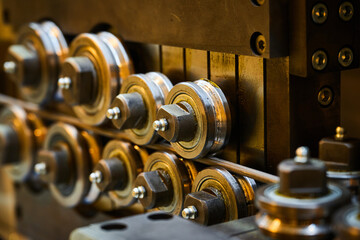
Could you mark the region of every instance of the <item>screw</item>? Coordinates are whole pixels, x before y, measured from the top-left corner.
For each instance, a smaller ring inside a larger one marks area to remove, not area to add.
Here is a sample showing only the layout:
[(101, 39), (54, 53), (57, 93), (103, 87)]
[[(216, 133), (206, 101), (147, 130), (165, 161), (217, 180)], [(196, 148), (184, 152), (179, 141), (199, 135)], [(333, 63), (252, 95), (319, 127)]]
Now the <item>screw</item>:
[(338, 55), (338, 62), (339, 62), (341, 66), (346, 67), (350, 66), (353, 60), (353, 53), (351, 49), (349, 48), (345, 48), (341, 49)]
[(166, 119), (165, 118), (161, 118), (163, 119), (155, 120), (153, 123), (153, 127), (155, 131), (165, 131), (167, 129), (168, 125), (168, 123)]
[(5, 73), (10, 74), (14, 74), (16, 71), (16, 63), (12, 61), (8, 61), (4, 63), (3, 68), (5, 72)]
[(58, 81), (58, 87), (61, 89), (69, 89), (71, 85), (71, 79), (68, 77), (63, 77), (65, 78), (60, 78)]
[(327, 55), (324, 51), (320, 50), (317, 50), (312, 56), (312, 65), (314, 69), (320, 71), (324, 69), (326, 67), (328, 59), (327, 60)]
[(315, 23), (320, 24), (324, 23), (327, 19), (328, 15), (328, 10), (326, 6), (322, 3), (317, 3), (312, 9), (312, 18)]
[(347, 21), (351, 20), (354, 14), (354, 9), (353, 5), (349, 2), (344, 2), (340, 5), (339, 10), (339, 16), (343, 21)]
[(182, 217), (185, 219), (195, 219), (197, 216), (197, 212), (198, 212), (196, 208), (194, 207), (196, 206), (191, 206), (184, 208), (182, 212)]
[(36, 174), (37, 173), (39, 175), (46, 175), (47, 173), (47, 167), (45, 163), (43, 162), (35, 164), (34, 169)]
[(89, 176), (89, 178), (90, 182), (97, 183), (101, 183), (103, 179), (102, 173), (101, 172), (97, 170), (98, 171), (92, 172)]
[(146, 189), (142, 186), (137, 186), (139, 187), (135, 187), (132, 191), (132, 196), (137, 199), (141, 199), (145, 197), (146, 191)]
[(304, 146), (297, 148), (296, 151), (296, 157), (294, 159), (295, 162), (298, 163), (307, 163), (309, 161), (310, 157), (310, 151), (308, 147), (302, 147)]
[(256, 50), (259, 55), (261, 55), (265, 52), (266, 46), (266, 41), (264, 36), (263, 35), (259, 35), (258, 37), (257, 35), (256, 42)]
[(330, 105), (332, 103), (333, 99), (333, 93), (331, 89), (327, 87), (325, 87), (321, 89), (318, 94), (318, 100), (319, 104), (325, 107)]
[(336, 140), (342, 141), (344, 139), (345, 135), (345, 129), (342, 127), (338, 126), (336, 129), (335, 141)]
[(120, 116), (120, 109), (117, 107), (113, 107), (115, 108), (111, 108), (107, 110), (106, 117), (109, 119), (118, 119)]

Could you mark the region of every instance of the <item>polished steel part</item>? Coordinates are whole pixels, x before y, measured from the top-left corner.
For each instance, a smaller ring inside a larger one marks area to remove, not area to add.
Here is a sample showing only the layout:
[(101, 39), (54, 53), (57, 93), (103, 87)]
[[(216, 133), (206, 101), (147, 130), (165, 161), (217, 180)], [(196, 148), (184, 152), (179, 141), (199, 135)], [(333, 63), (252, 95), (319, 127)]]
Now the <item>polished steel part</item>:
[(166, 152), (156, 152), (150, 155), (145, 165), (144, 172), (138, 176), (135, 182), (133, 192), (133, 196), (138, 199), (145, 209), (150, 209), (157, 208), (160, 210), (168, 212), (177, 215), (178, 215), (182, 212), (185, 195), (190, 192), (191, 186), (191, 178), (197, 174), (197, 169), (193, 167), (188, 167), (185, 162), (174, 155)]
[(234, 176), (226, 170), (222, 168), (210, 167), (199, 172), (193, 184), (191, 193), (186, 196), (184, 205), (185, 207), (182, 212), (183, 217), (205, 225), (210, 225), (253, 215), (255, 213), (254, 200), (256, 185), (254, 180), (246, 177), (238, 176)]
[(25, 100), (40, 104), (44, 104), (48, 102), (53, 98), (57, 88), (57, 82), (60, 70), (60, 66), (68, 54), (68, 48), (67, 43), (61, 31), (53, 22), (46, 21), (41, 23), (30, 23), (22, 28), (18, 34), (17, 40), (15, 45), (11, 45), (8, 51), (8, 58), (4, 65), (4, 69), (19, 87), (21, 95)]
[[(256, 222), (261, 231), (267, 236), (276, 239), (330, 239), (332, 235), (332, 231), (329, 225), (329, 220), (336, 209), (342, 205), (348, 203), (350, 199), (350, 194), (346, 188), (326, 182), (326, 168), (324, 163), (318, 160), (309, 158), (309, 154), (305, 147), (300, 147), (296, 152), (297, 156), (293, 159), (289, 159), (284, 161), (279, 165), (278, 169), (280, 177), (280, 183), (267, 185), (260, 188), (256, 194), (256, 204), (260, 211), (256, 217)], [(303, 156), (307, 154), (307, 161), (296, 161), (295, 159)]]
[(112, 100), (116, 95), (120, 88), (123, 80), (129, 75), (133, 73), (133, 65), (123, 45), (119, 39), (109, 32), (101, 32), (97, 34), (91, 34), (87, 33), (79, 35), (70, 45), (69, 56), (63, 64), (58, 84), (62, 91), (63, 97), (68, 104), (72, 105), (75, 113), (80, 120), (89, 125), (100, 125), (106, 118), (106, 114)]
[[(157, 122), (154, 122), (154, 128), (159, 129), (158, 133), (171, 143), (177, 153), (181, 156), (189, 159), (202, 157), (208, 154), (215, 153), (221, 149), (227, 142), (229, 138), (231, 130), (231, 120), (230, 111), (226, 97), (219, 87), (215, 83), (205, 80), (200, 80), (193, 82), (185, 82), (177, 84), (170, 92), (166, 100), (166, 104), (160, 108), (157, 114)], [(164, 128), (160, 123), (166, 123)]]
[(66, 207), (74, 207), (79, 204), (83, 203), (90, 204), (97, 200), (100, 192), (96, 187), (95, 183), (90, 184), (88, 177), (93, 166), (99, 161), (100, 155), (100, 151), (96, 139), (90, 134), (84, 131), (80, 131), (70, 125), (62, 123), (56, 123), (51, 126), (46, 137), (43, 150), (39, 152), (38, 162), (35, 167), (39, 169), (39, 164), (45, 164), (47, 171), (41, 175), (42, 179), (48, 183), (52, 195), (60, 204)]
[(46, 133), (46, 129), (40, 119), (34, 113), (27, 113), (21, 108), (17, 106), (5, 106), (0, 113), (0, 126), (1, 152), (0, 156), (1, 162), (0, 164), (5, 166), (6, 170), (12, 179), (17, 182), (21, 182), (25, 181), (30, 177), (35, 161), (36, 152), (41, 146), (44, 140), (44, 137)]
[(132, 142), (136, 144), (143, 145), (154, 143), (158, 138), (158, 136), (153, 128), (153, 123), (156, 119), (156, 114), (159, 108), (165, 103), (165, 99), (173, 86), (170, 80), (163, 74), (156, 72), (152, 72), (145, 74), (138, 74), (132, 75), (125, 79), (121, 87), (120, 94), (116, 96), (107, 112), (107, 117), (112, 120), (113, 123), (116, 128), (125, 130)]
[(132, 193), (134, 182), (137, 176), (143, 169), (143, 158), (147, 159), (147, 153), (142, 150), (139, 153), (139, 149), (135, 147), (130, 143), (118, 140), (113, 140), (108, 142), (103, 150), (102, 159), (95, 167), (93, 173), (100, 171), (103, 180), (96, 184), (101, 190), (107, 192), (112, 201), (114, 202), (115, 208), (120, 208), (129, 206), (135, 202)]

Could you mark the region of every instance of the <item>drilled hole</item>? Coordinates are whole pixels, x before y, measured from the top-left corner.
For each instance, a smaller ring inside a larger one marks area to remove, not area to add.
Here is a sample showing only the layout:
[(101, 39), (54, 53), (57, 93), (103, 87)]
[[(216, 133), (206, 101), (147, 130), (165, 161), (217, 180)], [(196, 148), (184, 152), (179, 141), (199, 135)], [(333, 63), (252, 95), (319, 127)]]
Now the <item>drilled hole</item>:
[(108, 231), (118, 231), (125, 230), (127, 227), (127, 225), (119, 223), (113, 223), (109, 224), (106, 224), (101, 226), (102, 229)]
[(173, 216), (169, 214), (163, 213), (154, 213), (156, 214), (152, 214), (147, 217), (151, 220), (168, 220), (173, 218)]

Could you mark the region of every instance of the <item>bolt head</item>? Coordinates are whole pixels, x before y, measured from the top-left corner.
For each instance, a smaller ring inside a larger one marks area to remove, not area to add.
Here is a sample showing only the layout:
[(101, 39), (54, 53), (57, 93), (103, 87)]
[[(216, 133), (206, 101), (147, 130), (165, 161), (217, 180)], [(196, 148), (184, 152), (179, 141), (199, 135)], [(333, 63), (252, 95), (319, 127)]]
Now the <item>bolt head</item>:
[(328, 10), (325, 4), (321, 3), (317, 3), (312, 9), (312, 18), (314, 22), (318, 24), (322, 24), (327, 20), (328, 16)]
[(329, 88), (327, 87), (323, 87), (318, 93), (318, 102), (321, 106), (325, 107), (329, 106), (332, 102), (334, 97), (333, 91)]
[(352, 64), (353, 60), (353, 51), (349, 48), (344, 48), (340, 50), (338, 56), (338, 61), (340, 65), (344, 67), (348, 67)]
[(322, 50), (317, 50), (312, 56), (312, 65), (314, 69), (319, 71), (324, 70), (327, 65), (328, 61), (327, 54)]
[(339, 17), (344, 21), (350, 21), (352, 18), (354, 14), (354, 8), (351, 2), (344, 2), (340, 5), (339, 10)]

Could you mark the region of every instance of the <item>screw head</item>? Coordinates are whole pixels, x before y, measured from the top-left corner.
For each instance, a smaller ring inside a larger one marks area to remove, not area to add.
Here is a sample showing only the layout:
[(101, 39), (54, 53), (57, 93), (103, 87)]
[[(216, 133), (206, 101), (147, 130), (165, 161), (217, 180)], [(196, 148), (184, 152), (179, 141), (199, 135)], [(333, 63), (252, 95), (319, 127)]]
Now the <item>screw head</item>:
[(132, 191), (132, 196), (137, 199), (141, 199), (145, 197), (146, 191), (146, 189), (142, 186), (137, 186), (139, 187), (135, 187)]
[(344, 21), (350, 21), (352, 18), (354, 14), (354, 8), (352, 4), (353, 3), (348, 2), (344, 2), (340, 5), (339, 10), (339, 17)]
[(336, 129), (335, 139), (341, 141), (344, 139), (346, 131), (345, 130), (343, 127), (338, 126)]
[(92, 172), (89, 176), (89, 178), (90, 182), (97, 183), (101, 183), (103, 179), (102, 173), (101, 172), (97, 170), (98, 171)]
[(320, 71), (324, 69), (327, 65), (328, 60), (327, 55), (323, 50), (317, 50), (312, 56), (312, 65), (314, 69)]
[(16, 71), (16, 63), (13, 61), (8, 61), (4, 63), (3, 68), (5, 73), (10, 74), (14, 74)]
[(165, 118), (161, 118), (163, 119), (155, 120), (153, 123), (153, 129), (156, 131), (165, 131), (167, 129), (168, 125), (168, 123), (166, 119)]
[(195, 206), (191, 206), (184, 208), (182, 212), (182, 217), (185, 219), (195, 219), (197, 216), (197, 212), (198, 212)]
[(330, 88), (326, 87), (323, 87), (318, 93), (318, 101), (320, 105), (326, 107), (330, 105), (332, 103), (334, 95), (332, 90)]
[(265, 53), (266, 47), (266, 41), (264, 36), (263, 35), (259, 35), (256, 39), (256, 50), (259, 55), (261, 55)]
[(118, 119), (120, 116), (120, 109), (117, 107), (113, 107), (115, 108), (111, 108), (107, 110), (106, 117), (109, 119)]
[(309, 161), (310, 157), (310, 151), (308, 147), (305, 147), (303, 146), (296, 149), (296, 155), (294, 159), (295, 162), (298, 163), (307, 163)]
[(352, 64), (353, 60), (353, 53), (351, 49), (346, 47), (340, 50), (338, 56), (338, 61), (340, 65), (344, 67), (348, 67)]
[(314, 5), (312, 9), (312, 18), (314, 22), (318, 24), (322, 24), (327, 20), (328, 16), (328, 10), (325, 4), (321, 3), (317, 3), (319, 4)]
[(37, 173), (39, 175), (46, 175), (47, 173), (47, 165), (43, 162), (35, 164), (34, 169), (35, 173)]
[(58, 81), (58, 87), (61, 89), (69, 89), (71, 85), (71, 79), (68, 77), (62, 77), (64, 78), (60, 78)]

